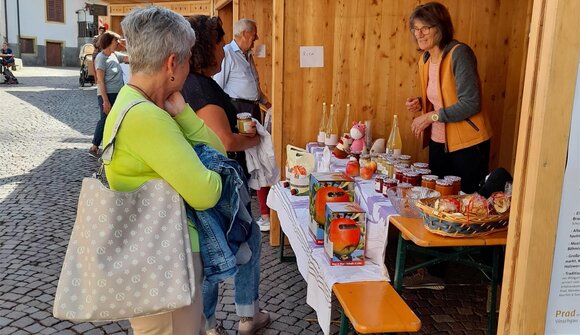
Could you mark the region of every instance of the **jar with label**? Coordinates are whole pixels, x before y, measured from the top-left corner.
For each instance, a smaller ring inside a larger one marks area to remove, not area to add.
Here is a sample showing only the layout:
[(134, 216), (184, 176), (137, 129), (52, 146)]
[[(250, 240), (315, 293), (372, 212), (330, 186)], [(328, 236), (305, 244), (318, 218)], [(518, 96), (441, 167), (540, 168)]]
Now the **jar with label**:
[(378, 175), (375, 179), (375, 192), (380, 193), (384, 192), (383, 191), (383, 185), (384, 176), (382, 175)]
[(246, 134), (251, 133), (252, 127), (253, 129), (253, 124), (252, 115), (249, 113), (238, 113), (237, 116), (237, 127), (239, 131), (240, 134)]
[(396, 167), (395, 170), (395, 176), (394, 174), (395, 179), (397, 179), (399, 183), (403, 182), (403, 175), (407, 170), (408, 172), (408, 168), (404, 167)]
[(444, 179), (447, 180), (451, 181), (453, 184), (453, 190), (454, 194), (459, 194), (459, 193), (461, 190), (461, 177), (448, 175), (449, 176), (444, 176)]
[(419, 173), (412, 171), (409, 170), (403, 173), (402, 181), (405, 183), (408, 183), (414, 186), (419, 186), (420, 184), (420, 178)]
[(429, 188), (434, 190), (436, 185), (436, 180), (439, 179), (437, 175), (423, 175), (422, 177), (421, 186)]
[(397, 186), (398, 182), (396, 179), (392, 178), (384, 178), (383, 181), (383, 193), (386, 197), (386, 189), (392, 188)]
[(442, 196), (446, 196), (453, 195), (453, 182), (448, 180), (442, 179), (437, 179), (436, 182), (435, 187), (435, 191), (439, 192)]
[(421, 169), (427, 169), (429, 168), (429, 164), (424, 162), (416, 162), (412, 164), (412, 168), (416, 170)]
[(427, 168), (424, 168), (420, 169), (414, 169), (414, 171), (418, 173), (421, 176), (425, 175), (429, 175), (433, 172), (429, 169)]
[(399, 155), (398, 158), (401, 164), (402, 163), (406, 163), (408, 167), (411, 163), (411, 156), (409, 155)]

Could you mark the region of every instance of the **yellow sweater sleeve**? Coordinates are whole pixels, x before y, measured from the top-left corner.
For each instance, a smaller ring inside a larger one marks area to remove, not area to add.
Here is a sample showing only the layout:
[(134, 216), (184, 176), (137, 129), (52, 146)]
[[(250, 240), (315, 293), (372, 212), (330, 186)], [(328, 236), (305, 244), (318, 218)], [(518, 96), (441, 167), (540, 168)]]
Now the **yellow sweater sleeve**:
[[(221, 178), (218, 174), (205, 168), (193, 149), (192, 144), (205, 143), (223, 152), (223, 147), (215, 134), (195, 114), (189, 106), (176, 118), (172, 118), (168, 113), (148, 101), (137, 105), (128, 112), (117, 134), (112, 161), (106, 167), (107, 177), (112, 189), (123, 191), (132, 191), (148, 180), (160, 178), (168, 182), (184, 199), (192, 207), (198, 211), (213, 207), (221, 196)], [(114, 122), (119, 114), (129, 102), (140, 96), (127, 87), (123, 87), (106, 122), (104, 136), (104, 144), (109, 142)]]

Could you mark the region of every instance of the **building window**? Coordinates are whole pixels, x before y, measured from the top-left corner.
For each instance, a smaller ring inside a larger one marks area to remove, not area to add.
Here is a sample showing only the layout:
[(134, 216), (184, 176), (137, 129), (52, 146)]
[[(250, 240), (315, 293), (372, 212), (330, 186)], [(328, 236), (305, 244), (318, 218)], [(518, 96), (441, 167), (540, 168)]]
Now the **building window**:
[(64, 1), (62, 0), (46, 0), (47, 21), (57, 22), (61, 22), (64, 23)]
[(35, 39), (31, 38), (22, 38), (21, 36), (20, 41), (20, 51), (21, 53), (34, 54), (35, 52)]

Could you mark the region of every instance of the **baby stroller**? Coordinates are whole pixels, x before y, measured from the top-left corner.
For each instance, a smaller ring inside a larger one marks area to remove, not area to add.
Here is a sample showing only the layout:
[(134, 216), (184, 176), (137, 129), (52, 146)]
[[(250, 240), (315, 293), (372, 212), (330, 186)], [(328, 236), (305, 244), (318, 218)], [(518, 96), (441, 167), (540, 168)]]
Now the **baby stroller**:
[(0, 69), (1, 73), (4, 77), (4, 82), (3, 80), (2, 84), (18, 84), (18, 80), (17, 79), (10, 70), (8, 66), (5, 66), (2, 64)]
[(92, 87), (95, 82), (95, 72), (93, 64), (93, 55), (95, 48), (93, 44), (87, 43), (82, 46), (79, 54), (79, 58), (81, 61), (80, 75), (79, 80), (79, 84), (84, 87), (86, 83), (90, 83)]

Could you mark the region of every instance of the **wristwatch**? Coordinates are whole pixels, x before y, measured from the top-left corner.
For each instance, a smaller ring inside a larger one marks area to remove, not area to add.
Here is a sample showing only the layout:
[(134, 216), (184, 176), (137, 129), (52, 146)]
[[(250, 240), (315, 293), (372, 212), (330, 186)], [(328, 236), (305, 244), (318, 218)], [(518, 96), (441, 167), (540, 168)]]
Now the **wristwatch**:
[(437, 112), (435, 112), (431, 115), (431, 119), (433, 122), (437, 122), (439, 120), (439, 116)]

